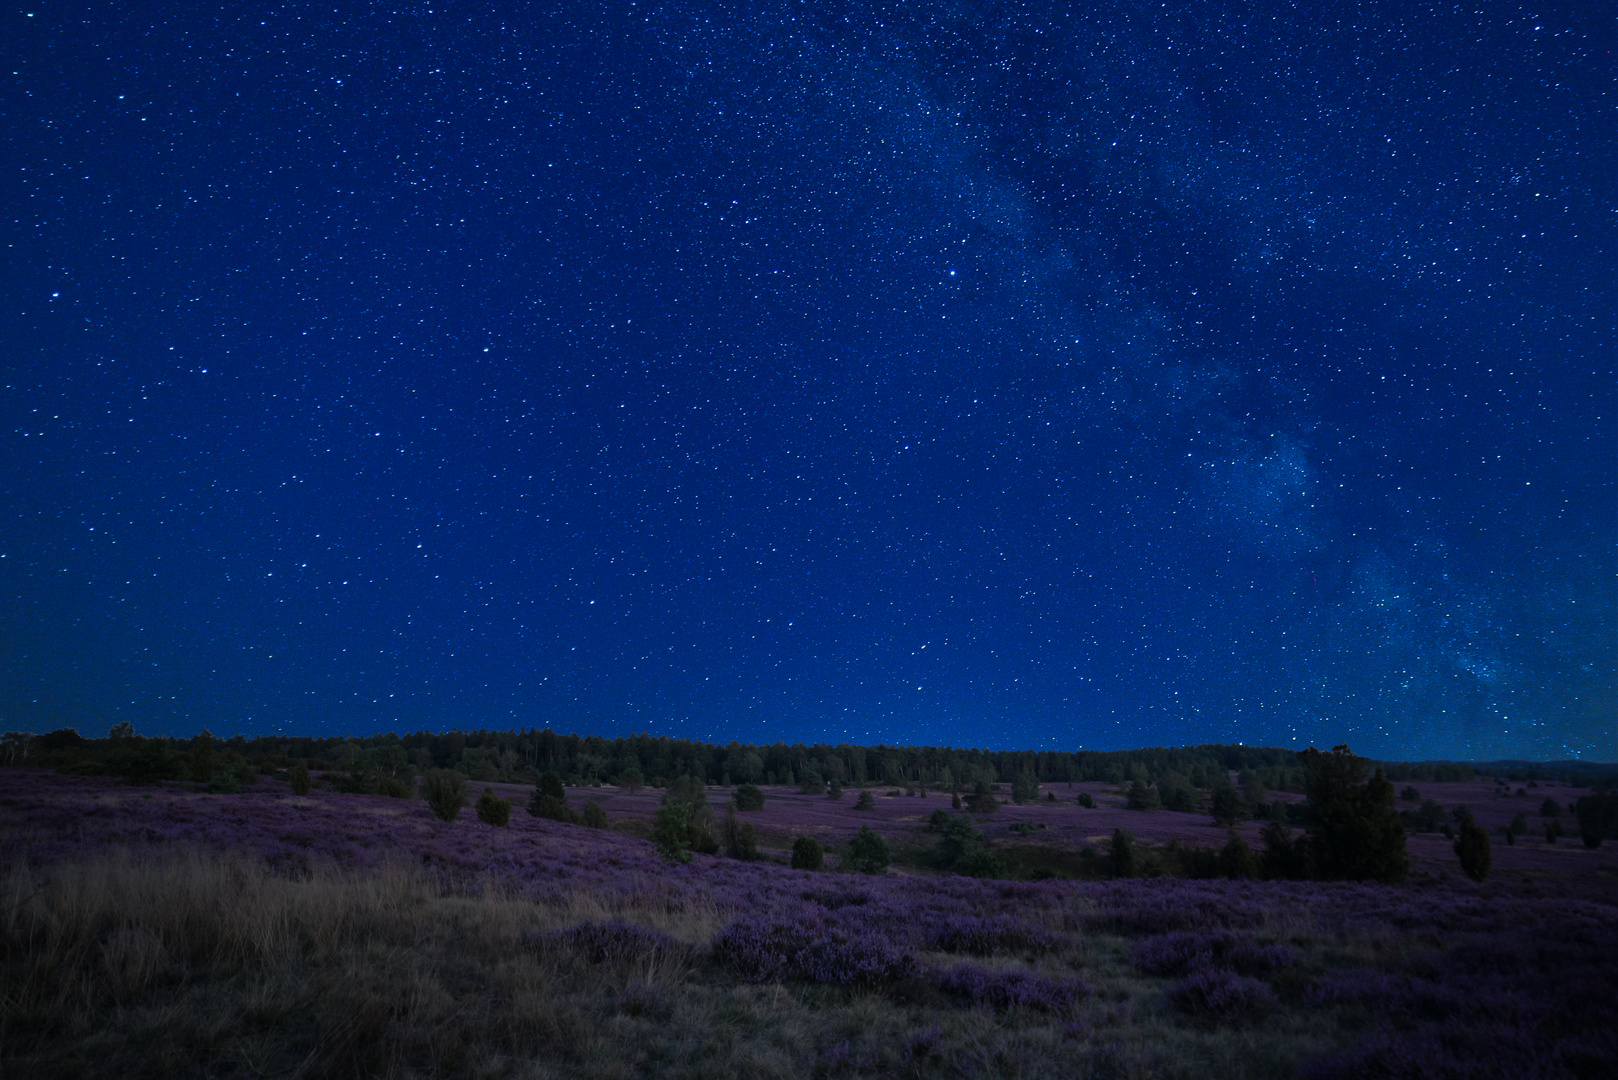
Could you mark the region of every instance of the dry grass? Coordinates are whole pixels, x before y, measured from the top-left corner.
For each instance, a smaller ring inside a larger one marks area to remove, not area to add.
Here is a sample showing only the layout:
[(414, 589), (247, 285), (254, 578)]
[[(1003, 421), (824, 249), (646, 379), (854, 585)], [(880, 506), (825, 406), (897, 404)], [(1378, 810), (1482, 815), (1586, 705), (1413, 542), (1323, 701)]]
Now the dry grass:
[[(711, 905), (685, 902), (673, 910), (649, 881), (644, 896), (612, 899), (580, 893), (552, 906), (509, 897), (490, 884), (473, 894), (446, 894), (418, 869), (400, 864), (361, 872), (327, 868), (291, 879), (247, 858), (180, 853), (158, 858), (113, 854), (91, 861), (8, 871), (0, 902), (0, 1075), (22, 1077), (553, 1077), (788, 1077), (866, 1073), (905, 1076), (1284, 1076), (1302, 1055), (1342, 1043), (1317, 1015), (1283, 1015), (1261, 1029), (1206, 1032), (1180, 1022), (1163, 1008), (1160, 985), (1129, 968), (1124, 939), (1074, 940), (1059, 964), (1083, 968), (1098, 994), (1083, 1007), (1094, 1036), (1076, 1040), (1050, 1015), (964, 1010), (921, 989), (883, 995), (825, 987), (734, 984), (703, 962), (700, 953), (598, 965), (544, 934), (586, 920), (617, 918), (657, 929), (696, 947), (706, 942), (729, 917)], [(911, 1034), (938, 1022), (944, 1034), (937, 1055), (904, 1058)], [(825, 1052), (846, 1039), (867, 1065), (828, 1065)]]

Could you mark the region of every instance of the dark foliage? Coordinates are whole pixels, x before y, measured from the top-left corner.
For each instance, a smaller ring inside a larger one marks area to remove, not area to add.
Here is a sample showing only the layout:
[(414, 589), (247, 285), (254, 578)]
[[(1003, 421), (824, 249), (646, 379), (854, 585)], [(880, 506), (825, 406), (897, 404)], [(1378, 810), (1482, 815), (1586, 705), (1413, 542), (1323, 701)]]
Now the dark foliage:
[(733, 797), (735, 808), (739, 811), (745, 812), (763, 810), (765, 797), (762, 791), (757, 785), (750, 783), (744, 783), (738, 786)]
[(1126, 804), (1129, 809), (1139, 811), (1152, 811), (1160, 808), (1160, 800), (1157, 790), (1137, 779), (1131, 783), (1126, 796)]
[(721, 833), (726, 853), (729, 857), (746, 861), (754, 861), (760, 858), (759, 843), (756, 829), (751, 822), (739, 822), (732, 807), (727, 807), (725, 817), (721, 827)]
[(508, 827), (510, 818), (511, 801), (497, 797), (491, 787), (485, 787), (475, 806), (475, 811), (479, 820), (486, 824), (499, 827)]
[(553, 771), (546, 771), (538, 777), (529, 806), (529, 814), (547, 819), (567, 821), (571, 819), (571, 815), (567, 813), (567, 795), (561, 776)]
[(290, 771), (289, 780), (292, 792), (298, 796), (307, 796), (311, 789), (311, 776), (307, 761), (299, 759)]
[(1211, 812), (1215, 825), (1230, 827), (1245, 816), (1245, 805), (1241, 796), (1234, 787), (1226, 784), (1214, 788), (1211, 801)]
[(691, 829), (689, 806), (681, 801), (660, 806), (655, 815), (651, 840), (663, 858), (672, 862), (685, 863), (692, 859), (689, 843)]
[(1453, 850), (1459, 859), (1463, 872), (1471, 879), (1481, 882), (1488, 876), (1491, 862), (1491, 843), (1488, 834), (1483, 828), (1468, 820), (1461, 825), (1458, 837), (1453, 844)]
[(1039, 778), (1033, 773), (1023, 769), (1014, 775), (1011, 786), (1013, 802), (1019, 805), (1024, 805), (1037, 799), (1039, 790)]
[(600, 829), (608, 827), (608, 818), (602, 807), (594, 799), (586, 800), (581, 813), (581, 823), (587, 827)]
[(999, 803), (986, 781), (979, 781), (975, 786), (974, 791), (964, 799), (965, 807), (972, 813), (979, 814), (997, 812), (999, 808)]
[(1579, 798), (1574, 809), (1578, 820), (1581, 838), (1585, 846), (1592, 849), (1599, 848), (1604, 839), (1618, 839), (1618, 789), (1590, 794)]
[(1078, 805), (1087, 809), (1094, 809), (1096, 805), (1093, 796), (1087, 792), (1082, 792), (1077, 798)]
[(871, 791), (867, 790), (862, 790), (854, 805), (854, 810), (869, 810), (874, 809), (875, 804), (874, 797)]
[(866, 874), (883, 874), (891, 862), (889, 846), (885, 838), (867, 826), (861, 826), (859, 832), (849, 841), (843, 865), (846, 870)]
[(465, 777), (458, 772), (451, 770), (434, 769), (427, 772), (423, 777), (422, 786), (423, 795), (434, 815), (446, 822), (454, 821), (465, 804), (467, 796), (467, 782)]
[(1111, 841), (1109, 856), (1110, 868), (1114, 877), (1121, 878), (1133, 877), (1137, 871), (1137, 855), (1133, 833), (1126, 829), (1119, 828), (1114, 831)]
[(1250, 847), (1241, 836), (1232, 830), (1226, 843), (1220, 851), (1218, 857), (1218, 870), (1221, 875), (1230, 879), (1242, 879), (1256, 877), (1259, 871), (1258, 860)]
[(935, 816), (941, 816), (938, 827), (941, 837), (935, 850), (935, 859), (940, 868), (947, 870), (955, 870), (975, 852), (983, 850), (984, 839), (982, 832), (967, 814), (948, 814), (940, 810)]
[(799, 837), (794, 840), (791, 858), (791, 868), (812, 871), (818, 871), (823, 867), (825, 848), (818, 839), (811, 837)]
[(1311, 748), (1298, 754), (1304, 773), (1311, 860), (1315, 876), (1328, 880), (1375, 880), (1393, 883), (1404, 879), (1409, 866), (1403, 825), (1395, 811), (1393, 786), (1379, 768), (1369, 781), (1361, 783), (1366, 763), (1352, 753), (1346, 745), (1335, 746), (1329, 754)]

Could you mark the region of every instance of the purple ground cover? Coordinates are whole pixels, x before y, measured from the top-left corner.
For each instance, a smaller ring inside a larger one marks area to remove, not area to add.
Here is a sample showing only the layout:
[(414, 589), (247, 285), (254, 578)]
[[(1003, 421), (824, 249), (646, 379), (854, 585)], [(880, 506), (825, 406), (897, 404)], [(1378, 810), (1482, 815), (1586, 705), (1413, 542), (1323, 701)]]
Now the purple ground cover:
[[(722, 927), (710, 940), (679, 942), (611, 917), (561, 931), (602, 961), (630, 961), (680, 950), (706, 952), (717, 970), (743, 981), (801, 980), (858, 988), (922, 979), (965, 1005), (1071, 1012), (1086, 996), (1083, 982), (1018, 968), (949, 963), (948, 954), (1000, 958), (999, 964), (1056, 952), (1089, 934), (1122, 935), (1136, 970), (1162, 979), (1166, 1001), (1203, 1019), (1238, 1018), (1272, 1008), (1357, 1010), (1369, 1017), (1366, 1037), (1354, 1049), (1311, 1065), (1315, 1076), (1598, 1076), (1594, 1062), (1618, 1061), (1618, 891), (1612, 874), (1589, 872), (1614, 863), (1612, 844), (1594, 852), (1565, 843), (1564, 876), (1531, 879), (1500, 871), (1482, 886), (1458, 877), (1419, 876), (1406, 885), (1165, 879), (1015, 882), (894, 873), (876, 878), (792, 870), (776, 862), (751, 863), (700, 855), (684, 866), (664, 863), (643, 838), (534, 818), (522, 810), (526, 789), (499, 791), (520, 801), (507, 829), (482, 824), (467, 810), (452, 824), (437, 820), (422, 801), (317, 792), (303, 799), (269, 778), (236, 795), (207, 795), (176, 784), (140, 789), (101, 779), (10, 768), (0, 774), (0, 862), (44, 865), (117, 847), (158, 851), (184, 846), (251, 853), (292, 874), (324, 861), (354, 868), (401, 860), (436, 875), (445, 889), (474, 891), (492, 884), (520, 897), (559, 902), (588, 891), (603, 907), (700, 904), (718, 913)], [(830, 800), (784, 795), (744, 818), (794, 833), (792, 814), (850, 836), (863, 821), (895, 835), (917, 831), (944, 799), (880, 798), (869, 813)], [(1375, 966), (1333, 966), (1301, 948), (1360, 935), (1405, 942)], [(594, 794), (615, 820), (650, 815), (658, 793), (571, 792), (573, 805)], [(1524, 800), (1475, 784), (1476, 816), (1514, 814)], [(1129, 814), (1122, 810), (1085, 811), (1070, 803), (1003, 809), (1022, 818)], [(662, 1004), (627, 996), (620, 1008), (654, 1013)], [(1277, 927), (1306, 927), (1303, 937), (1289, 942)]]

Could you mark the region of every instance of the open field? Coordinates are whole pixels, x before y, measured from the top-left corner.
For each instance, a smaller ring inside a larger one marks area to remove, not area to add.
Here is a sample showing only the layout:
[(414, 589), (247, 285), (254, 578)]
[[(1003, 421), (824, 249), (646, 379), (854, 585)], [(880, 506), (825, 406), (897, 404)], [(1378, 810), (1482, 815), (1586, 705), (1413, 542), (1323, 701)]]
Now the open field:
[[(872, 808), (768, 788), (765, 809), (739, 816), (757, 826), (767, 857), (757, 863), (698, 855), (686, 866), (662, 862), (644, 838), (661, 792), (570, 789), (571, 804), (598, 798), (612, 827), (596, 830), (532, 817), (522, 808), (531, 789), (492, 785), (518, 802), (509, 827), (433, 818), (422, 801), (316, 791), (302, 799), (268, 776), (239, 794), (210, 795), (176, 783), (141, 789), (102, 779), (7, 768), (0, 789), (4, 988), (0, 1003), (0, 1071), (15, 1076), (1291, 1076), (1605, 1076), (1618, 1055), (1618, 850), (1530, 838), (1494, 846), (1494, 874), (1481, 886), (1461, 877), (1442, 838), (1411, 837), (1414, 871), (1405, 885), (1161, 879), (996, 881), (937, 874), (926, 866), (928, 816), (949, 798), (877, 794)], [(1058, 801), (1006, 806), (979, 819), (995, 850), (1045, 845), (1056, 869), (1125, 826), (1148, 847), (1225, 842), (1205, 815), (1126, 810), (1115, 787), (1055, 784)], [(797, 834), (840, 844), (864, 823), (888, 837), (898, 865), (884, 877), (794, 870), (778, 863)], [(1445, 807), (1465, 804), (1488, 829), (1578, 793), (1557, 783), (1522, 795), (1480, 782), (1415, 785)]]

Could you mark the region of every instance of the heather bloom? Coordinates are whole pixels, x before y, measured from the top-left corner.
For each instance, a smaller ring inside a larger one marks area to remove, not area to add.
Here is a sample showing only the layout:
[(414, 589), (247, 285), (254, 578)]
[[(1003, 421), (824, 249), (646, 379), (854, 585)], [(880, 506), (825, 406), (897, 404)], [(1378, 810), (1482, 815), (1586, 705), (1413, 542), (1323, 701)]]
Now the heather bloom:
[(1065, 1011), (1090, 994), (1088, 986), (1076, 978), (1054, 979), (1019, 970), (992, 970), (964, 964), (933, 973), (933, 980), (939, 988), (962, 998), (974, 1005), (998, 1010), (1018, 1006), (1053, 1012)]
[(1224, 968), (1205, 968), (1194, 972), (1166, 991), (1166, 997), (1180, 1010), (1201, 1018), (1228, 1021), (1238, 1021), (1256, 1016), (1275, 1006), (1277, 1002), (1273, 990), (1263, 981), (1239, 975)]

